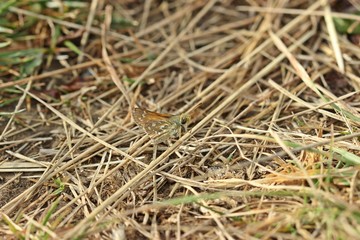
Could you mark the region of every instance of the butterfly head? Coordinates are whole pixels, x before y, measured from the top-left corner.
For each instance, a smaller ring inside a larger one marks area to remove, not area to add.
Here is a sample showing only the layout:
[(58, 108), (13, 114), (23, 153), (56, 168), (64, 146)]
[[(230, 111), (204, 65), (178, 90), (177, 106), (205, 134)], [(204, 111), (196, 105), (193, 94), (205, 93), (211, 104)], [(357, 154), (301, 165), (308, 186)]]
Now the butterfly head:
[(187, 125), (190, 121), (190, 119), (189, 115), (185, 114), (181, 114), (179, 115), (175, 115), (171, 117), (173, 122), (177, 124), (179, 126), (183, 126)]
[(183, 132), (186, 132), (187, 128), (187, 126), (190, 122), (190, 116), (187, 114), (181, 114), (179, 115), (175, 115), (173, 120), (176, 125), (178, 129), (179, 130)]
[(190, 122), (190, 116), (187, 114), (181, 114), (180, 117), (180, 124), (184, 126), (188, 125)]

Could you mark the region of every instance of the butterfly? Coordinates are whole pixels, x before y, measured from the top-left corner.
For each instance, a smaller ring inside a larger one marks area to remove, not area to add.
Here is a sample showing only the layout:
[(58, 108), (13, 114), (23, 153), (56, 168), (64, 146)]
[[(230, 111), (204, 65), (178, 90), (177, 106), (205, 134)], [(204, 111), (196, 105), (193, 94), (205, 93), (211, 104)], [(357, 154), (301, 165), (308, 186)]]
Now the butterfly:
[(154, 143), (159, 143), (164, 142), (170, 138), (180, 136), (182, 131), (186, 132), (186, 127), (190, 120), (190, 116), (186, 114), (173, 115), (169, 114), (165, 114), (149, 111), (145, 109), (139, 108), (135, 108), (132, 112), (133, 117), (135, 122), (144, 129), (146, 133), (147, 133)]

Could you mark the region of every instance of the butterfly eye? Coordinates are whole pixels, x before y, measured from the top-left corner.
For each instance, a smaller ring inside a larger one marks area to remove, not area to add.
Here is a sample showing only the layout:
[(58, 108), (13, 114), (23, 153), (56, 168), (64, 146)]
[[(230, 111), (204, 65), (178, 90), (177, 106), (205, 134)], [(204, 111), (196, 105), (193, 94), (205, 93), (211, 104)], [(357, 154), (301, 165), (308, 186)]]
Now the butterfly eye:
[(180, 119), (180, 123), (183, 125), (186, 124), (188, 119), (186, 118), (188, 117), (184, 116)]

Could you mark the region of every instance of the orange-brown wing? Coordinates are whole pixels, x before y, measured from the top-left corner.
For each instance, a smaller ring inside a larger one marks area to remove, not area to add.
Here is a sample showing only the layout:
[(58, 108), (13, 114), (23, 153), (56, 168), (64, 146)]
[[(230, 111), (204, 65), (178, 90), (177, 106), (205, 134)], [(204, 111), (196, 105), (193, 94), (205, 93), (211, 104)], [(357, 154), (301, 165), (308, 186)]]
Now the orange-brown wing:
[(135, 108), (133, 111), (133, 116), (136, 123), (142, 125), (142, 126), (146, 123), (154, 121), (166, 121), (173, 115), (169, 114), (163, 114), (155, 112), (147, 111), (149, 110), (139, 108)]
[(156, 121), (157, 120), (167, 120), (174, 115), (169, 114), (166, 114), (154, 112), (148, 111), (146, 110), (147, 113), (146, 118)]

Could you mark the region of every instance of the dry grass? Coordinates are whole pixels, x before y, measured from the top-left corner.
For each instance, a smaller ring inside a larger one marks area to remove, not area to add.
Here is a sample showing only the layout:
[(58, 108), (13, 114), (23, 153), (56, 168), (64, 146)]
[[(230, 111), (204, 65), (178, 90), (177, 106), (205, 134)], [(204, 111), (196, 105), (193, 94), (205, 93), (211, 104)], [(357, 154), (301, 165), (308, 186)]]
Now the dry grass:
[[(360, 49), (359, 33), (355, 31), (360, 19), (352, 10), (360, 8), (355, 0), (336, 4), (325, 1), (198, 1), (117, 1), (93, 1), (88, 2), (62, 1), (33, 2), (25, 1), (6, 1), (0, 4), (1, 25), (0, 50), (0, 238), (41, 239), (350, 239), (358, 239), (360, 235), (359, 133)], [(151, 110), (176, 114), (188, 112), (193, 116), (188, 132), (167, 144), (154, 145), (139, 127), (134, 124), (130, 112), (138, 104)], [(348, 20), (347, 34), (341, 34), (335, 18)]]

